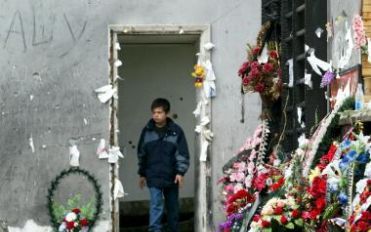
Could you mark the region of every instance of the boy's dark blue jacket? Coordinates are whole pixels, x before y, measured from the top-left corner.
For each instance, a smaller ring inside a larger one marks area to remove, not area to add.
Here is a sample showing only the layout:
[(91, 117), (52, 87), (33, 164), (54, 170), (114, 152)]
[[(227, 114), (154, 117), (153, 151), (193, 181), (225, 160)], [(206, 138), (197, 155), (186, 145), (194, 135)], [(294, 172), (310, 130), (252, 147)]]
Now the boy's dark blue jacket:
[(147, 124), (142, 131), (138, 145), (138, 155), (139, 167), (138, 174), (143, 177), (146, 177), (147, 187), (156, 187), (161, 188), (170, 186), (174, 184), (175, 177), (177, 174), (184, 175), (188, 169), (189, 165), (189, 153), (186, 139), (183, 131), (180, 126), (179, 126), (169, 118), (167, 118), (167, 130), (161, 138), (155, 129), (155, 123), (152, 118)]

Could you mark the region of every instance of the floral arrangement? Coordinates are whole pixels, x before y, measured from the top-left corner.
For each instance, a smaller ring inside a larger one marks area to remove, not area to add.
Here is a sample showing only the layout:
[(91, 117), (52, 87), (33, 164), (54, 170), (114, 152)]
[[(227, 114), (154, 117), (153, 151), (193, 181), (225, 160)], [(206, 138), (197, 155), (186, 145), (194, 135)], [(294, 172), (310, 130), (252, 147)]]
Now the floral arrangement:
[(266, 120), (262, 124), (257, 127), (252, 138), (247, 138), (244, 144), (239, 150), (240, 157), (232, 162), (229, 167), (224, 170), (224, 175), (219, 182), (223, 183), (223, 192), (224, 198), (223, 202), (226, 213), (227, 220), (219, 225), (219, 229), (224, 232), (235, 231), (239, 231), (244, 215), (248, 213), (254, 202), (257, 194), (269, 194), (277, 192), (283, 185), (285, 181), (280, 167), (279, 169), (280, 161), (276, 156), (272, 155), (269, 157), (271, 158), (268, 162), (264, 162), (264, 157), (266, 153), (266, 142), (269, 131)]
[(353, 206), (354, 210), (349, 218), (349, 224), (348, 229), (352, 232), (367, 232), (371, 226), (371, 178), (369, 177), (364, 179), (365, 185), (362, 191), (356, 196)]
[(85, 232), (89, 231), (89, 222), (87, 218), (81, 216), (81, 211), (79, 208), (75, 208), (70, 211), (72, 212), (67, 213), (63, 220), (63, 221), (60, 226), (58, 231), (61, 232)]
[(363, 49), (367, 46), (367, 40), (365, 32), (364, 25), (362, 19), (360, 15), (356, 15), (353, 19), (352, 26), (354, 33), (354, 38), (355, 47), (357, 48), (361, 48), (362, 50), (367, 52), (367, 49)]
[[(95, 177), (87, 171), (76, 167), (71, 167), (71, 168), (64, 170), (53, 179), (48, 190), (47, 201), (47, 205), (51, 223), (55, 231), (73, 232), (81, 230), (77, 229), (80, 227), (82, 231), (92, 229), (99, 217), (99, 215), (102, 209), (102, 195), (99, 184)], [(86, 197), (87, 202), (82, 202), (81, 194), (77, 194), (68, 199), (66, 205), (58, 202), (55, 198), (57, 191), (62, 188), (59, 188), (60, 184), (63, 179), (73, 175), (79, 175), (84, 177), (93, 188), (92, 195), (90, 198)], [(73, 225), (75, 226), (75, 223), (78, 223), (74, 230), (66, 229), (72, 227), (72, 221), (74, 221)], [(76, 215), (76, 219), (74, 219), (74, 214)]]
[(206, 74), (205, 69), (202, 65), (198, 65), (198, 64), (194, 66), (194, 72), (192, 72), (192, 75), (195, 79), (195, 83), (194, 83), (196, 88), (200, 88), (204, 85), (203, 84), (205, 77)]
[(300, 205), (298, 205), (293, 197), (290, 197), (286, 199), (282, 199), (273, 197), (263, 207), (260, 214), (254, 215), (249, 232), (262, 231), (272, 231), (272, 228), (278, 228), (283, 227), (289, 229), (293, 229), (297, 226), (301, 227), (303, 224), (303, 219), (300, 217), (301, 213), (299, 209)]
[(262, 47), (258, 46), (252, 47), (249, 44), (248, 49), (248, 59), (243, 63), (238, 71), (238, 75), (241, 79), (242, 85), (242, 89), (244, 93), (251, 92), (257, 92), (263, 97), (269, 100), (273, 101), (278, 99), (280, 95), (281, 91), (282, 84), (281, 75), (281, 70), (279, 62), (279, 56), (277, 50), (268, 50), (269, 56), (267, 62), (259, 62), (258, 58), (262, 51)]
[(81, 202), (81, 194), (76, 194), (76, 195), (67, 200), (67, 207), (54, 201), (53, 204), (53, 214), (60, 224), (58, 230), (60, 232), (82, 232), (89, 231), (89, 228), (93, 221), (94, 215), (96, 210), (94, 208), (95, 203), (95, 199), (93, 198), (90, 199), (87, 204), (83, 205)]

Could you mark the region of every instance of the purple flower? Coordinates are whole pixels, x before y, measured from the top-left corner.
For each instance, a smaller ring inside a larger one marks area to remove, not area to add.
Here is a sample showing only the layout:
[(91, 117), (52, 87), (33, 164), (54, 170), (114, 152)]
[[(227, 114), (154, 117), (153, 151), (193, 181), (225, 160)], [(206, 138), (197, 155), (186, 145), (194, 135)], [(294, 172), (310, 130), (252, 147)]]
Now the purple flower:
[(320, 87), (323, 88), (331, 83), (335, 76), (335, 73), (334, 73), (330, 71), (326, 71), (326, 72), (323, 76), (321, 82)]

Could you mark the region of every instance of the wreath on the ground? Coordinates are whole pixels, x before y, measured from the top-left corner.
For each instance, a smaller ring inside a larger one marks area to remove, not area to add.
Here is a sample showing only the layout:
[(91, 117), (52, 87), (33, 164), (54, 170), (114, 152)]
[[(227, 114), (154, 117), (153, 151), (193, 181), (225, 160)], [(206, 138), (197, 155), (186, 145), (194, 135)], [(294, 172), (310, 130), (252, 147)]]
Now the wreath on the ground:
[[(98, 219), (102, 209), (102, 194), (97, 179), (87, 171), (76, 167), (73, 167), (68, 169), (64, 170), (58, 175), (55, 178), (51, 183), (51, 185), (48, 190), (47, 201), (48, 201), (47, 205), (50, 217), (51, 224), (55, 230), (60, 231), (61, 223), (66, 222), (66, 217), (68, 216), (68, 212), (65, 212), (66, 216), (62, 221), (56, 217), (55, 212), (55, 206), (54, 196), (58, 186), (63, 178), (65, 178), (71, 175), (81, 175), (87, 178), (87, 179), (94, 188), (95, 196), (95, 206), (94, 211), (88, 221), (84, 218), (80, 217), (81, 210), (76, 208), (72, 209), (69, 209), (69, 212), (75, 213), (77, 216), (77, 220), (81, 220), (80, 221), (82, 225), (78, 225), (81, 227), (85, 225), (87, 229), (86, 231), (91, 231)], [(75, 196), (74, 200), (68, 200), (73, 202), (76, 198)], [(76, 222), (76, 219), (73, 220)]]

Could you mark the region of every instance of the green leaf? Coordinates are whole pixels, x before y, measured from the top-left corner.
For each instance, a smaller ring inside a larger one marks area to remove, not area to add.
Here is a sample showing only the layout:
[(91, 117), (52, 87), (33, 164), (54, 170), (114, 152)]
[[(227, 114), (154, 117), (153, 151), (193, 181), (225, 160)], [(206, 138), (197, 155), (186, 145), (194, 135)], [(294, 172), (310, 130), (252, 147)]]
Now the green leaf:
[(295, 224), (301, 227), (304, 225), (304, 222), (302, 218), (298, 218), (300, 219), (296, 219), (294, 222)]
[(65, 207), (63, 205), (56, 202), (53, 202), (52, 207), (52, 211), (55, 217), (59, 222), (63, 221), (64, 215), (65, 215), (67, 211)]
[(291, 222), (285, 225), (285, 227), (289, 229), (294, 229), (295, 227), (294, 223)]
[(270, 228), (265, 228), (261, 231), (264, 232), (272, 232), (272, 229)]

